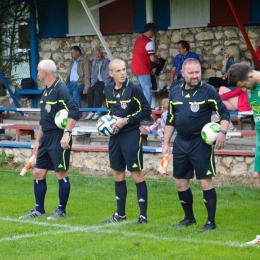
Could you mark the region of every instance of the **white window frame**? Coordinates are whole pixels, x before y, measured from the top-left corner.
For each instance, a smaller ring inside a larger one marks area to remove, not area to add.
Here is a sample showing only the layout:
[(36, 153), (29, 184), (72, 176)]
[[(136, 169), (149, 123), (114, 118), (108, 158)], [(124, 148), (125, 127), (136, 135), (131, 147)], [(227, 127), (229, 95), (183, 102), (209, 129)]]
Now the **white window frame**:
[(210, 22), (210, 0), (170, 0), (170, 21), (171, 25), (167, 28), (172, 29), (188, 28), (197, 27), (207, 27)]

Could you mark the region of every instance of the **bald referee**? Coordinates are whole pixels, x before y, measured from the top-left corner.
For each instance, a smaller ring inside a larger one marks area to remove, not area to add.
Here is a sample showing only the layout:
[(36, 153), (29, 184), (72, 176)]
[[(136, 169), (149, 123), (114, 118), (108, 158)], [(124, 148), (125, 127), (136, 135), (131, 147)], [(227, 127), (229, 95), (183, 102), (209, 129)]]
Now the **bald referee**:
[(116, 213), (113, 214), (111, 218), (102, 221), (106, 223), (124, 221), (127, 219), (125, 210), (127, 191), (126, 180), (125, 182), (126, 169), (131, 172), (131, 175), (136, 185), (138, 202), (140, 210), (140, 214), (138, 219), (136, 225), (147, 223), (147, 215), (148, 195), (147, 186), (142, 173), (143, 163), (142, 138), (140, 134), (140, 122), (151, 114), (151, 109), (144, 95), (140, 86), (129, 80), (126, 76), (126, 67), (125, 62), (119, 59), (113, 59), (109, 65), (109, 74), (115, 81), (105, 87), (106, 104), (110, 115), (111, 115), (118, 120), (114, 129), (116, 134), (110, 137), (109, 146), (109, 150), (110, 166), (113, 170), (113, 175), (115, 183), (115, 193), (117, 205)]

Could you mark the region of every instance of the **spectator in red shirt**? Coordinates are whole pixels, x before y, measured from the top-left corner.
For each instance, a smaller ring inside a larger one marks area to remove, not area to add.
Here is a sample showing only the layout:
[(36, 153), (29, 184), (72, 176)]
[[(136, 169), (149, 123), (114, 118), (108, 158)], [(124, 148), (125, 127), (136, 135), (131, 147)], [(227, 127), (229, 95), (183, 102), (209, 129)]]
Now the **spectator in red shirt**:
[[(144, 28), (144, 33), (136, 39), (133, 50), (132, 68), (132, 72), (136, 77), (138, 81), (142, 88), (144, 94), (151, 107), (152, 100), (151, 85), (151, 81), (150, 74), (155, 74), (156, 68), (152, 69), (152, 62), (157, 64), (161, 63), (155, 54), (154, 42), (150, 39), (155, 35), (156, 31), (156, 25), (153, 23), (147, 23)], [(150, 117), (149, 119), (144, 121), (151, 121)]]
[[(221, 88), (220, 86), (219, 92), (221, 99), (226, 106), (228, 110), (236, 110), (240, 112), (245, 111), (250, 111), (251, 109), (250, 105), (248, 101), (247, 92), (239, 88), (234, 88), (236, 89), (232, 90), (230, 88), (223, 86)], [(219, 121), (219, 117), (217, 115), (213, 115), (212, 117), (212, 121)], [(230, 120), (229, 129), (230, 130), (236, 130), (236, 129)]]

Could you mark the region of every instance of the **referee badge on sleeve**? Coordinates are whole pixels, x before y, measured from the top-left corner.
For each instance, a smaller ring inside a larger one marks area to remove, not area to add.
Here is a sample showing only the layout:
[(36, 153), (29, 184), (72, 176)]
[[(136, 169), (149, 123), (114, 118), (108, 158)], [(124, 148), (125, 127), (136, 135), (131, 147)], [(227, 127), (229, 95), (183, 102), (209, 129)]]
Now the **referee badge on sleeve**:
[(190, 108), (192, 112), (198, 112), (200, 108), (199, 104), (197, 102), (193, 102), (192, 104), (191, 102)]

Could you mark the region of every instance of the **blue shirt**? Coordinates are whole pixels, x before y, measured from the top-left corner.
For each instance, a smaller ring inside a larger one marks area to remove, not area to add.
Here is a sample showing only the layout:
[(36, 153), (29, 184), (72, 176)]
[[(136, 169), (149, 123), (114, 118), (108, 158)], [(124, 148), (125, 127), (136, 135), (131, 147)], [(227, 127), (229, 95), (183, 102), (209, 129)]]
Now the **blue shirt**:
[(194, 52), (190, 52), (185, 56), (178, 54), (174, 59), (174, 61), (172, 67), (176, 67), (177, 75), (177, 77), (178, 79), (183, 78), (182, 73), (181, 75), (182, 66), (183, 62), (187, 59), (189, 58), (193, 58), (198, 60), (200, 62), (199, 56), (195, 53)]
[(79, 78), (79, 76), (77, 72), (78, 62), (79, 61), (81, 57), (80, 57), (76, 60), (74, 60), (71, 70), (70, 77), (70, 82), (77, 82)]

